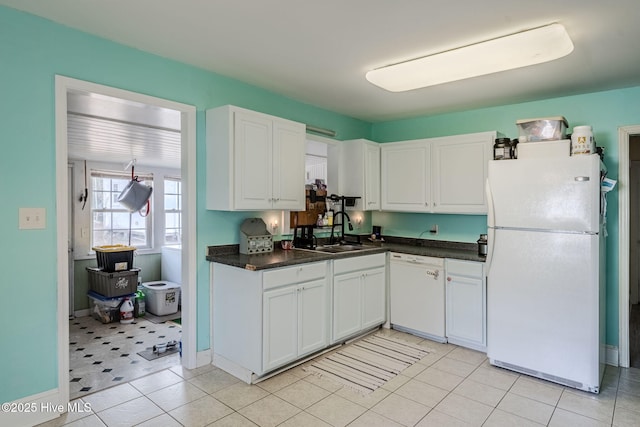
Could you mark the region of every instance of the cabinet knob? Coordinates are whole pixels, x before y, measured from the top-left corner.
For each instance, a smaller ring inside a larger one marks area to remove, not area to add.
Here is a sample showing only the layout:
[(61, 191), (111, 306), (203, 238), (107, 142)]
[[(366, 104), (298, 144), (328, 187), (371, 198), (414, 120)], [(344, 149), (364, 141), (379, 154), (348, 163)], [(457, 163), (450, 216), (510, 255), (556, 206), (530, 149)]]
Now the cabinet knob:
[(448, 283), (449, 282), (453, 281), (452, 280), (452, 279), (449, 275), (447, 278)]

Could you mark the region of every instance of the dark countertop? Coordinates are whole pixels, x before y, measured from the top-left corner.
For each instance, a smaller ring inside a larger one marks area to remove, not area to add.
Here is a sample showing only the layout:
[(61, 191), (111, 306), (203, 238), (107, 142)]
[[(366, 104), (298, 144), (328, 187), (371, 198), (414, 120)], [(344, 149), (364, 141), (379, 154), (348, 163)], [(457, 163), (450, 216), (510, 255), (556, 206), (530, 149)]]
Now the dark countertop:
[(394, 252), (442, 258), (449, 258), (472, 261), (485, 262), (485, 257), (478, 255), (477, 245), (473, 243), (452, 242), (422, 239), (401, 238), (389, 236), (384, 236), (384, 242), (366, 242), (362, 245), (367, 249), (337, 253), (332, 253), (303, 249), (283, 250), (277, 246), (272, 253), (252, 255), (239, 254), (239, 245), (208, 246), (207, 260), (213, 262), (255, 271), (320, 261), (346, 258), (377, 253)]

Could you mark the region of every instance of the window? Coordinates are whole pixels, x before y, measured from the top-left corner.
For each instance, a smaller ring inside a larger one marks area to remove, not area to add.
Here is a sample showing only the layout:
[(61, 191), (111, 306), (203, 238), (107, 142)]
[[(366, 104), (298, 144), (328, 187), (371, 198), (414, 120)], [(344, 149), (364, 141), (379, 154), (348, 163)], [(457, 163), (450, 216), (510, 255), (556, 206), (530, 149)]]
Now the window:
[[(138, 248), (151, 248), (151, 216), (144, 217), (137, 212), (132, 214), (117, 201), (119, 195), (131, 179), (131, 174), (124, 172), (98, 171), (92, 170), (91, 175), (91, 184), (92, 246), (97, 246), (121, 244), (134, 246)], [(146, 185), (151, 185), (153, 179), (152, 175), (138, 175), (138, 180)]]
[(164, 181), (164, 200), (165, 222), (165, 229), (164, 238), (165, 244), (180, 244), (182, 235), (182, 208), (182, 191), (180, 178), (174, 178), (166, 177)]

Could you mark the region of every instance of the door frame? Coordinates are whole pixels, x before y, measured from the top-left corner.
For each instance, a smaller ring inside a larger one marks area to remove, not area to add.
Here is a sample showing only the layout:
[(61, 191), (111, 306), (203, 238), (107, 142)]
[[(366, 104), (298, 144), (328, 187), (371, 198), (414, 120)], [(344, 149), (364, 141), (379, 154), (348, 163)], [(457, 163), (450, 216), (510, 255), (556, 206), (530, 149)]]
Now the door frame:
[(181, 361), (184, 368), (195, 369), (197, 352), (196, 305), (197, 266), (196, 259), (197, 246), (196, 235), (196, 106), (189, 105), (125, 90), (62, 76), (56, 74), (55, 79), (56, 170), (56, 207), (57, 257), (57, 288), (58, 382), (58, 387), (61, 403), (66, 407), (69, 400), (69, 385), (68, 381), (69, 363), (69, 324), (68, 320), (69, 306), (69, 267), (67, 254), (69, 245), (68, 240), (68, 226), (69, 204), (67, 167), (68, 163), (67, 117), (67, 91), (72, 90), (85, 91), (175, 110), (181, 112), (181, 177), (183, 185), (183, 208), (182, 281), (181, 285), (183, 310), (182, 357)]
[(631, 136), (640, 134), (640, 125), (619, 127), (618, 132), (618, 148), (619, 154), (618, 177), (618, 194), (619, 198), (618, 209), (619, 231), (618, 235), (619, 253), (618, 277), (619, 287), (618, 291), (619, 313), (619, 338), (618, 353), (619, 365), (626, 368), (630, 366), (629, 323), (629, 274), (630, 214), (629, 210), (630, 204), (630, 195), (629, 188), (630, 178), (629, 169), (630, 165), (629, 150), (629, 141)]

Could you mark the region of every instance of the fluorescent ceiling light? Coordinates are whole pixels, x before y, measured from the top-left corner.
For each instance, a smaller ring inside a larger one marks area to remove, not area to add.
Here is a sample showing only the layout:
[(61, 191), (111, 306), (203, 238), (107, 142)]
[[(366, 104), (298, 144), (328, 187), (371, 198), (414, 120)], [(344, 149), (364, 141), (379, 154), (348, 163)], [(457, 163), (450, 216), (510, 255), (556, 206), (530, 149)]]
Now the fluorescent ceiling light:
[(367, 80), (375, 85), (392, 92), (400, 92), (469, 78), (527, 66), (546, 62), (566, 56), (573, 51), (573, 44), (563, 26), (558, 23), (545, 26), (474, 44), (440, 53), (387, 66), (370, 71), (366, 75)]

